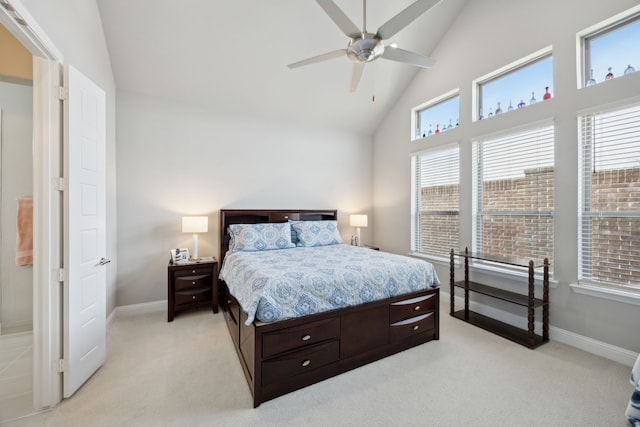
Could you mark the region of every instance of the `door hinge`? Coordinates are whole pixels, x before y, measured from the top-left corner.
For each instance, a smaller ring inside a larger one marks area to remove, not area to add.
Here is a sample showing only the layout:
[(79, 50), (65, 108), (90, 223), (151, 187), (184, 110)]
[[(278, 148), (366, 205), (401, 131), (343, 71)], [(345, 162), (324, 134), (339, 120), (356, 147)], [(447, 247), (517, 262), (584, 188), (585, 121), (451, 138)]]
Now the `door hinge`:
[(58, 179), (57, 177), (57, 190), (60, 191), (64, 191), (65, 187), (65, 181), (63, 177), (59, 177)]
[(58, 364), (58, 372), (61, 373), (65, 371), (64, 366), (64, 359), (59, 359)]
[(64, 100), (63, 101), (68, 99), (69, 93), (68, 89), (62, 86), (61, 85), (58, 89), (59, 91), (58, 96), (60, 100)]
[(58, 271), (58, 281), (60, 282), (64, 282), (65, 272), (63, 268), (60, 268)]

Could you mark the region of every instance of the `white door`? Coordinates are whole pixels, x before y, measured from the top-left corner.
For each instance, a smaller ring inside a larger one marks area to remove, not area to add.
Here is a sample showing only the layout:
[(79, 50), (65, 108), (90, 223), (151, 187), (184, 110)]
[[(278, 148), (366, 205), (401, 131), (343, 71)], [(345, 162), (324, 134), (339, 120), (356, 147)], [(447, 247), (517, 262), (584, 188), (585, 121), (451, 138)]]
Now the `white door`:
[(63, 355), (64, 361), (63, 384), (63, 396), (69, 397), (104, 363), (106, 355), (106, 251), (105, 208), (106, 199), (105, 176), (105, 130), (106, 112), (104, 91), (71, 66), (65, 65), (64, 76), (64, 86), (68, 92), (64, 104), (64, 178), (65, 182), (64, 201), (64, 267), (65, 275), (63, 295), (64, 324)]

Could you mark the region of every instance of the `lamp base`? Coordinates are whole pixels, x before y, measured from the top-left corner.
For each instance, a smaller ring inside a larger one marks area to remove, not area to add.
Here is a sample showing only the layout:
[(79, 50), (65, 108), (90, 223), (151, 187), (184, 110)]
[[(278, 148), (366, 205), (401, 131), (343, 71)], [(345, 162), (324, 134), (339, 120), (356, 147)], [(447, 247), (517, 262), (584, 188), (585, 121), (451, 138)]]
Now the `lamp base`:
[(193, 252), (190, 259), (195, 260), (199, 259), (198, 252), (198, 235), (199, 234), (195, 233), (193, 235)]

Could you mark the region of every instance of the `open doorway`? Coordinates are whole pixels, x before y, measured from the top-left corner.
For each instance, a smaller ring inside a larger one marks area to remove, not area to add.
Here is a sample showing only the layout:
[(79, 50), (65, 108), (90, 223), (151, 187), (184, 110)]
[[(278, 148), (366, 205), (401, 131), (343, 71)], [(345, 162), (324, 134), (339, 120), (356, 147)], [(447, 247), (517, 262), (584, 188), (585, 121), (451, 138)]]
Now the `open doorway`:
[[(29, 413), (55, 405), (61, 400), (61, 382), (56, 363), (61, 357), (60, 336), (61, 311), (59, 278), (55, 271), (60, 268), (61, 226), (61, 197), (52, 184), (53, 178), (61, 176), (61, 158), (60, 103), (52, 93), (52, 89), (60, 85), (60, 64), (62, 56), (18, 0), (0, 0), (0, 24), (18, 43), (18, 47), (25, 56), (31, 60), (32, 77), (16, 76), (7, 78), (9, 84), (27, 86), (31, 91), (31, 126), (27, 125), (25, 133), (31, 132), (27, 145), (31, 160), (26, 167), (31, 180), (20, 189), (17, 196), (9, 195), (9, 205), (21, 198), (32, 196), (33, 206), (32, 218), (33, 256), (20, 272), (30, 277), (31, 282), (23, 285), (19, 296), (23, 310), (20, 315), (3, 316), (0, 334), (6, 331), (13, 331), (17, 334), (24, 333), (32, 343), (30, 349), (15, 350), (31, 356), (31, 390), (20, 393), (16, 384), (6, 385), (16, 395), (28, 396), (20, 406)], [(26, 365), (27, 371), (29, 362), (18, 359), (11, 366)], [(4, 419), (6, 411), (0, 408), (0, 424)], [(2, 187), (14, 183), (5, 182), (4, 171)], [(2, 298), (9, 298), (5, 286)], [(9, 66), (15, 58), (12, 53), (10, 61), (6, 61)], [(8, 343), (0, 343), (3, 348), (10, 348)], [(3, 245), (14, 239), (3, 239)], [(12, 224), (18, 218), (9, 219)], [(32, 81), (30, 88), (25, 82)]]
[(2, 243), (0, 247), (0, 422), (33, 412), (33, 275), (32, 230), (29, 221), (32, 216), (33, 188), (33, 154), (32, 149), (33, 131), (33, 66), (32, 55), (4, 26), (0, 27), (0, 233)]

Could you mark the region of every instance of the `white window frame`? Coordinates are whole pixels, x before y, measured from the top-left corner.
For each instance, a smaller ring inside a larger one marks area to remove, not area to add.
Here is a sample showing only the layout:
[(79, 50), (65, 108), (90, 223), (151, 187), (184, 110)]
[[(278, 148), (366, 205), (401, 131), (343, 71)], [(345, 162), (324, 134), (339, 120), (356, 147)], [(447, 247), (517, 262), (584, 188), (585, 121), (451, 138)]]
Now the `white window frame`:
[[(578, 190), (579, 194), (578, 205), (578, 239), (577, 246), (578, 260), (577, 283), (569, 285), (578, 293), (588, 295), (601, 297), (616, 301), (630, 303), (636, 305), (640, 305), (640, 288), (635, 288), (628, 286), (611, 284), (590, 280), (582, 277), (582, 264), (584, 261), (582, 256), (583, 234), (582, 224), (584, 200), (587, 190), (586, 186), (591, 184), (585, 182), (584, 177), (582, 159), (583, 155), (583, 138), (581, 126), (581, 118), (587, 116), (597, 114), (604, 114), (636, 106), (640, 108), (640, 97), (636, 97), (603, 106), (597, 107), (586, 110), (579, 111), (577, 115), (578, 127), (578, 146), (580, 161), (578, 165)], [(640, 211), (633, 215), (626, 213), (622, 216), (631, 216), (636, 218), (640, 218)]]
[[(448, 253), (451, 248), (445, 248), (442, 256), (420, 252), (416, 244), (419, 232), (419, 217), (422, 212), (418, 212), (419, 202), (416, 196), (418, 194), (417, 183), (417, 162), (419, 157), (432, 153), (436, 153), (455, 149), (458, 150), (458, 187), (460, 190), (460, 160), (461, 148), (458, 142), (440, 145), (430, 149), (412, 153), (411, 158), (411, 238), (410, 244), (411, 250), (411, 254), (414, 255), (431, 259), (438, 261), (449, 262), (448, 256), (444, 256), (444, 253)], [(458, 209), (454, 214), (453, 211), (442, 212), (443, 215), (457, 215), (460, 219), (460, 198), (458, 201)], [(460, 228), (458, 228), (457, 238), (459, 243), (460, 235)], [(453, 249), (459, 249), (458, 247)]]
[[(543, 128), (552, 127), (553, 139), (555, 140), (555, 126), (553, 120), (549, 119), (532, 123), (523, 126), (504, 130), (503, 131), (479, 137), (473, 139), (473, 155), (474, 159), (473, 163), (472, 182), (472, 251), (477, 252), (482, 252), (478, 246), (479, 242), (478, 235), (481, 231), (478, 224), (481, 220), (482, 212), (482, 194), (479, 194), (480, 182), (480, 172), (476, 157), (476, 145), (483, 142), (498, 139), (533, 131)], [(489, 264), (483, 264), (480, 262), (474, 262), (474, 266), (489, 270), (494, 270), (499, 272), (521, 276), (523, 273), (522, 269), (515, 267), (511, 268), (499, 267)], [(555, 238), (556, 229), (555, 224), (555, 201), (553, 209), (549, 214), (536, 213), (540, 216), (551, 217), (553, 224), (552, 237)], [(552, 268), (551, 277), (554, 273), (553, 264), (555, 257), (555, 244), (551, 253), (547, 256), (551, 263)], [(553, 149), (555, 154), (555, 142)], [(554, 182), (554, 194), (555, 192), (555, 180)], [(499, 254), (488, 254), (491, 255), (501, 255)], [(555, 167), (555, 158), (554, 160), (554, 169)]]
[[(552, 46), (548, 46), (520, 59), (491, 72), (472, 81), (472, 88), (471, 92), (472, 96), (472, 121), (476, 121), (480, 120), (480, 115), (479, 113), (481, 105), (481, 86), (491, 81), (499, 78), (511, 73), (516, 72), (521, 68), (550, 56), (552, 56)], [(542, 101), (542, 96), (541, 98), (537, 101)], [(503, 107), (506, 111), (507, 106)]]
[(576, 52), (578, 53), (576, 57), (577, 83), (577, 89), (587, 88), (586, 83), (590, 77), (590, 66), (587, 65), (587, 60), (589, 56), (588, 52), (586, 51), (585, 40), (597, 36), (605, 34), (607, 32), (623, 26), (632, 21), (640, 19), (640, 4), (611, 17), (586, 29), (581, 31), (576, 34)]
[(410, 140), (414, 141), (422, 139), (422, 136), (418, 137), (416, 130), (419, 124), (419, 115), (421, 112), (454, 98), (459, 97), (459, 90), (460, 89), (456, 88), (426, 102), (415, 107), (411, 111), (411, 133)]

